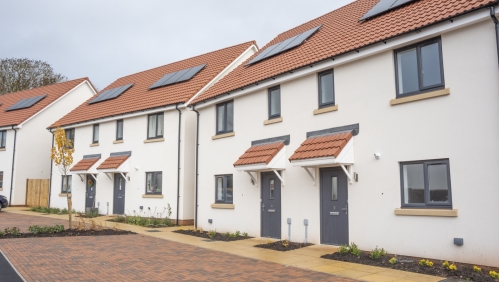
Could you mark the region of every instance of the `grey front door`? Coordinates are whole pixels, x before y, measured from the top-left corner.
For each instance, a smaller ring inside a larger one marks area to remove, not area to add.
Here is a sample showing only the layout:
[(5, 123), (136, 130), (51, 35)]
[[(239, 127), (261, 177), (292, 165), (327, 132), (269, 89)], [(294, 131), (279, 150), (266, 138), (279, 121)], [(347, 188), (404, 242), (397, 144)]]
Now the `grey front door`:
[(90, 208), (96, 207), (95, 206), (96, 184), (96, 182), (94, 178), (90, 175), (87, 175), (86, 178), (86, 196), (85, 207)]
[(262, 183), (261, 196), (262, 201), (261, 204), (261, 237), (268, 237), (277, 239), (281, 239), (281, 183), (279, 178), (272, 172), (268, 173), (261, 173), (261, 179)]
[(320, 201), (321, 205), (321, 243), (324, 244), (338, 245), (349, 244), (348, 208), (348, 190), (347, 177), (342, 169), (339, 167), (337, 168), (328, 168), (320, 170), (320, 183), (321, 197)]
[(115, 174), (114, 175), (114, 195), (113, 210), (113, 214), (124, 214), (125, 198), (125, 184), (126, 182), (122, 175), (117, 173)]

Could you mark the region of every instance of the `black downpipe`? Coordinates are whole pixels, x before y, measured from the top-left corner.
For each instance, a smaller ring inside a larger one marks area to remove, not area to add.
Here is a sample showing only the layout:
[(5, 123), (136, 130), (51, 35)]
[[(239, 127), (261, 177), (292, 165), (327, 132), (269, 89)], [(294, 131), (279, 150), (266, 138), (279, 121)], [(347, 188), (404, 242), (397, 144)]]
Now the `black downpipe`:
[(180, 196), (179, 192), (180, 188), (180, 165), (181, 145), (181, 114), (182, 116), (181, 110), (178, 109), (178, 104), (176, 104), (176, 110), (178, 111), (179, 115), (178, 135), (178, 163), (177, 182), (177, 206), (176, 217), (176, 221), (177, 227), (179, 224), (179, 202)]
[(495, 13), (495, 8), (496, 7), (492, 6), (490, 8), (490, 15), (493, 21), (494, 21), (496, 34), (496, 43), (497, 47), (498, 61), (499, 59), (499, 21), (496, 16)]
[(15, 159), (16, 147), (17, 131), (14, 127), (13, 125), (12, 128), (15, 132), (14, 139), (13, 153), (12, 164), (11, 179), (11, 183), (9, 201), (9, 205), (12, 206), (12, 197), (13, 185), (14, 177)]
[(196, 170), (195, 183), (195, 220), (194, 224), (196, 229), (197, 229), (198, 215), (198, 174), (199, 176), (198, 169), (198, 163), (199, 143), (199, 118), (200, 114), (199, 112), (195, 110), (195, 105), (192, 109), (197, 115), (196, 134), (196, 155), (195, 164)]
[[(51, 195), (52, 181), (53, 165), (53, 161), (51, 157), (50, 166), (50, 175), (49, 186), (49, 190), (48, 207), (50, 208)], [(50, 129), (48, 129), (49, 131), (52, 135), (53, 136), (52, 141), (52, 149), (54, 146), (54, 135)]]

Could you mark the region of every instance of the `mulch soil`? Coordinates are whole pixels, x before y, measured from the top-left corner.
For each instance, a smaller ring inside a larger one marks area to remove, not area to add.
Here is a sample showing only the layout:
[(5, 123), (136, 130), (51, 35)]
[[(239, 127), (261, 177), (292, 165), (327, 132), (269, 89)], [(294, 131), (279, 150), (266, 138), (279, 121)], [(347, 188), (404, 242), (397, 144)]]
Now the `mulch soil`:
[[(279, 251), (288, 251), (297, 249), (313, 245), (314, 244), (308, 243), (289, 242), (287, 241), (278, 241), (270, 243), (255, 245), (254, 247), (269, 249)], [(287, 246), (284, 245), (288, 244), (287, 245)]]
[(21, 233), (18, 235), (7, 234), (0, 237), (0, 239), (24, 238), (30, 238), (51, 237), (57, 237), (80, 236), (94, 236), (117, 235), (125, 235), (136, 234), (135, 232), (122, 230), (107, 229), (99, 230), (85, 230), (67, 229), (63, 231), (58, 233), (36, 233), (38, 234), (30, 233)]
[[(499, 279), (494, 279), (489, 276), (489, 271), (492, 270), (499, 271), (496, 269), (492, 269), (488, 267), (482, 267), (481, 272), (477, 272), (473, 271), (473, 265), (454, 262), (458, 269), (454, 271), (449, 271), (442, 266), (443, 261), (437, 260), (430, 260), (435, 264), (431, 267), (418, 265), (421, 258), (400, 256), (398, 255), (388, 254), (376, 260), (371, 259), (368, 252), (362, 252), (360, 256), (356, 256), (350, 253), (342, 254), (336, 252), (334, 253), (321, 256), (322, 258), (347, 262), (356, 263), (393, 269), (418, 273), (442, 277), (463, 279), (471, 281), (498, 282)], [(389, 260), (394, 257), (397, 259), (397, 263), (393, 265), (389, 263)], [(450, 260), (449, 263), (453, 263)]]
[(232, 237), (226, 236), (225, 234), (217, 233), (216, 234), (213, 238), (210, 238), (207, 231), (199, 232), (201, 231), (187, 230), (175, 230), (177, 231), (173, 231), (173, 232), (182, 234), (204, 238), (212, 240), (221, 241), (232, 241), (243, 240), (252, 238), (254, 237), (244, 237), (246, 236)]

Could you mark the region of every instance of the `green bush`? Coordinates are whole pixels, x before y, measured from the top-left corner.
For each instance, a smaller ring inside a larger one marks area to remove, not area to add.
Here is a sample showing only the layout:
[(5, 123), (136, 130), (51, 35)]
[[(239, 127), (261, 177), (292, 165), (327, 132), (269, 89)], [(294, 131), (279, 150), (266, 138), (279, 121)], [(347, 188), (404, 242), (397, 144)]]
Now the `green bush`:
[(19, 236), (20, 234), (20, 229), (17, 227), (12, 227), (10, 228), (5, 228), (4, 231), (4, 235), (10, 235)]
[(53, 226), (40, 226), (36, 225), (30, 226), (28, 230), (33, 233), (36, 234), (56, 233), (59, 233), (64, 231), (64, 226), (62, 225), (57, 224)]
[(208, 236), (211, 240), (212, 239), (216, 236), (216, 230), (211, 230), (208, 232)]
[(358, 248), (358, 246), (356, 244), (352, 242), (349, 247), (349, 249), (350, 253), (356, 256), (360, 256), (361, 252)]
[(388, 253), (382, 248), (380, 249), (379, 250), (377, 246), (376, 247), (374, 250), (373, 249), (369, 255), (370, 258), (374, 260), (378, 260), (381, 256), (384, 256)]
[(345, 254), (349, 253), (349, 246), (347, 245), (341, 245), (338, 250), (339, 253), (341, 254)]
[(243, 232), (243, 237), (247, 238), (248, 237), (248, 233), (247, 232)]

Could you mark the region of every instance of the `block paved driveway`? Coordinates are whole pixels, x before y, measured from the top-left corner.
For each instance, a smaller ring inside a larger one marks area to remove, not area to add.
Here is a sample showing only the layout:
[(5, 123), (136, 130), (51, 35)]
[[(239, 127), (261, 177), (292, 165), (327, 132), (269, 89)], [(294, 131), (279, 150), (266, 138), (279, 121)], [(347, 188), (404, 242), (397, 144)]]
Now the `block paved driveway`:
[[(9, 239), (0, 239), (0, 248), (27, 281), (355, 281), (350, 279), (333, 276), (326, 274), (238, 256), (142, 235), (123, 235), (117, 236), (73, 237)], [(68, 221), (49, 218), (22, 215), (0, 212), (0, 229), (16, 226), (27, 230), (28, 226), (34, 224), (42, 225), (63, 224)]]

